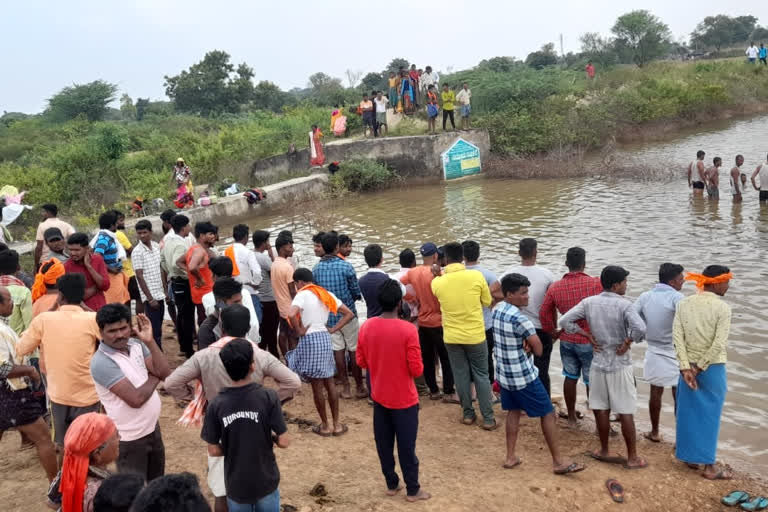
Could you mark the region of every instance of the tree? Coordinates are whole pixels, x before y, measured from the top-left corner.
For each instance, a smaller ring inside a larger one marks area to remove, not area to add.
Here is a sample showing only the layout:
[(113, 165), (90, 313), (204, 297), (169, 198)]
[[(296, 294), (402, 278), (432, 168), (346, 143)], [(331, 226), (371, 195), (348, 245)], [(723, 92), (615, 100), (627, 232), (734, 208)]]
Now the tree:
[(357, 84), (363, 74), (362, 71), (356, 70), (347, 69), (345, 73), (349, 84), (349, 88), (354, 88)]
[(48, 106), (45, 113), (51, 120), (59, 122), (70, 120), (82, 114), (89, 120), (93, 121), (102, 120), (107, 111), (108, 105), (115, 100), (115, 94), (117, 90), (117, 85), (101, 80), (97, 80), (87, 84), (74, 84), (70, 87), (66, 87), (48, 100)]
[(530, 53), (526, 58), (525, 64), (535, 69), (542, 69), (547, 66), (557, 64), (557, 57), (555, 52), (553, 43), (548, 43), (543, 45), (540, 51)]
[(750, 41), (758, 41), (762, 42), (768, 40), (768, 28), (760, 26), (757, 26), (753, 31), (750, 36)]
[(405, 70), (409, 69), (410, 64), (408, 60), (403, 58), (394, 58), (387, 66), (383, 73), (388, 76), (390, 72), (398, 73), (401, 68)]
[(634, 62), (641, 67), (651, 60), (663, 55), (668, 49), (671, 39), (671, 34), (667, 25), (647, 10), (635, 10), (619, 17), (614, 25), (612, 30), (618, 41), (623, 42), (632, 52)]
[(135, 105), (136, 111), (136, 120), (141, 121), (144, 117), (146, 113), (147, 109), (149, 105), (149, 98), (143, 99), (138, 97)]
[(583, 56), (604, 68), (611, 66), (616, 62), (616, 54), (614, 50), (613, 43), (610, 38), (603, 38), (599, 33), (593, 32), (588, 32), (581, 35), (579, 39), (581, 43), (581, 49)]
[(375, 90), (383, 90), (386, 83), (386, 79), (384, 77), (381, 73), (370, 72), (364, 76), (361, 82), (361, 87), (364, 92)]
[(260, 81), (256, 86), (254, 90), (254, 97), (252, 103), (253, 107), (260, 110), (269, 110), (275, 112), (281, 112), (283, 107), (288, 104), (293, 103), (293, 97), (288, 93), (284, 92), (275, 84), (269, 81)]
[(322, 72), (318, 72), (309, 77), (310, 96), (318, 103), (324, 105), (333, 105), (342, 101), (344, 97), (344, 90), (341, 79), (334, 78)]
[(120, 99), (120, 109), (122, 118), (126, 120), (135, 120), (137, 116), (137, 111), (136, 107), (133, 102), (132, 98), (127, 94), (123, 94)]
[(253, 96), (253, 70), (244, 63), (235, 68), (230, 62), (230, 56), (225, 52), (216, 50), (207, 53), (201, 61), (175, 76), (165, 76), (166, 95), (174, 102), (177, 110), (184, 112), (200, 113), (205, 116), (226, 112), (235, 113), (239, 111), (241, 105), (250, 101)]
[(493, 58), (481, 61), (477, 66), (478, 69), (501, 73), (511, 72), (520, 63), (514, 57), (506, 56), (493, 57)]

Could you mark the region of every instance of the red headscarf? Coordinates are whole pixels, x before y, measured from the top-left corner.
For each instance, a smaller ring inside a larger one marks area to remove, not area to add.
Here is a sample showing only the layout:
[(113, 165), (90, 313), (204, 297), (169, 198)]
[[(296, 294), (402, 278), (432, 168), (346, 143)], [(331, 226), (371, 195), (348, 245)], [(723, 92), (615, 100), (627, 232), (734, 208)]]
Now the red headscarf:
[(82, 512), (83, 500), (90, 460), (90, 454), (105, 443), (116, 432), (116, 427), (113, 421), (105, 414), (93, 413), (87, 413), (76, 418), (67, 430), (64, 441), (64, 451), (60, 488), (62, 495), (62, 512)]

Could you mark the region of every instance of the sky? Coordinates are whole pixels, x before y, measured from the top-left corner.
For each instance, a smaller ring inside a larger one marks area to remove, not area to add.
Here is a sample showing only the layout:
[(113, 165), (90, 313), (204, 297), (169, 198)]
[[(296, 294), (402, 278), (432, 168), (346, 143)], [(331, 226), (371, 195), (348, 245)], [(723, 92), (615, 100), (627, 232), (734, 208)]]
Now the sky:
[(67, 85), (101, 79), (118, 84), (120, 94), (166, 101), (163, 75), (174, 75), (202, 59), (206, 52), (216, 49), (228, 52), (235, 64), (245, 62), (255, 70), (255, 81), (272, 80), (284, 89), (306, 86), (310, 74), (321, 71), (347, 81), (345, 71), (381, 71), (393, 57), (403, 57), (423, 68), (428, 65), (442, 72), (470, 68), (483, 59), (498, 56), (513, 56), (521, 59), (551, 40), (559, 51), (559, 34), (563, 34), (564, 51), (579, 51), (579, 35), (587, 31), (607, 34), (618, 16), (634, 9), (648, 9), (668, 24), (676, 40), (685, 39), (698, 22), (710, 14), (755, 15), (761, 24), (768, 25), (768, 4), (738, 0), (727, 2), (708, 0), (592, 0), (570, 1), (440, 0), (433, 2), (393, 0), (375, 3), (356, 0), (286, 0), (271, 2), (264, 0), (131, 0), (124, 2), (81, 0), (27, 0), (2, 2), (0, 9), (0, 111), (36, 113), (44, 109), (48, 98)]

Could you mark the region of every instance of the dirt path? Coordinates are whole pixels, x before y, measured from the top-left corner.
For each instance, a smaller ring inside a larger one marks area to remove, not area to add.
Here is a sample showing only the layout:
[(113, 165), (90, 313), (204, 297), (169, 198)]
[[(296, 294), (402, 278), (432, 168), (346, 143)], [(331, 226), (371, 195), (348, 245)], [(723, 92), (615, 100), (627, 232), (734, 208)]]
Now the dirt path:
[[(551, 511), (580, 510), (598, 511), (611, 510), (615, 507), (603, 486), (607, 478), (616, 478), (626, 487), (626, 510), (641, 511), (678, 510), (685, 511), (722, 510), (719, 498), (734, 488), (753, 493), (768, 493), (768, 486), (745, 475), (740, 475), (732, 482), (709, 482), (674, 459), (671, 445), (638, 441), (640, 453), (648, 458), (651, 465), (648, 469), (633, 471), (591, 460), (582, 453), (597, 446), (597, 440), (589, 431), (595, 427), (585, 421), (585, 431), (560, 430), (563, 452), (588, 466), (586, 472), (566, 477), (551, 474), (551, 462), (536, 420), (523, 418), (518, 446), (523, 465), (510, 471), (501, 468), (505, 453), (504, 428), (491, 432), (460, 425), (460, 407), (422, 399), (418, 448), (422, 487), (433, 494), (433, 500), (408, 506), (402, 496), (386, 497), (372, 434), (371, 407), (364, 401), (341, 401), (341, 416), (351, 429), (345, 437), (323, 439), (294, 423), (288, 426), (294, 442), (288, 450), (278, 450), (277, 457), (281, 473), (280, 490), (283, 504), (291, 505), (300, 511), (386, 511), (413, 510), (437, 512), (471, 510), (489, 511), (528, 510)], [(0, 511), (47, 511), (42, 504), (46, 486), (44, 475), (32, 451), (19, 452), (19, 435), (9, 431), (0, 442)], [(167, 473), (189, 471), (197, 474), (207, 495), (205, 446), (196, 430), (179, 427), (175, 422), (181, 411), (170, 397), (163, 397), (161, 425), (166, 446)], [(317, 421), (310, 389), (306, 384), (298, 397), (284, 408), (293, 417)], [(169, 332), (163, 341), (168, 354), (177, 354), (177, 346)], [(309, 496), (310, 491), (318, 482), (324, 485), (328, 495), (318, 497)], [(612, 448), (624, 453), (623, 441), (618, 436), (612, 440)], [(504, 414), (497, 406), (496, 421), (503, 422)], [(180, 362), (172, 356), (172, 367)]]

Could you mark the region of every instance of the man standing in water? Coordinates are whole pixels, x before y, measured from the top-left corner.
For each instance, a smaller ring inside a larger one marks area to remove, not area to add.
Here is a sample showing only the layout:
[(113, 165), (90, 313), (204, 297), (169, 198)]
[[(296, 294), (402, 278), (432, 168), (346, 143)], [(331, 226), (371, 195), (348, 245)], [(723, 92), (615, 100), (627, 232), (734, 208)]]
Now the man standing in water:
[(744, 162), (744, 157), (741, 155), (737, 155), (735, 160), (736, 166), (731, 169), (730, 174), (730, 185), (732, 197), (734, 202), (741, 202), (742, 200), (741, 168)]
[(716, 156), (713, 160), (713, 166), (708, 169), (705, 173), (705, 180), (708, 198), (712, 200), (719, 200), (719, 169), (722, 165), (722, 159)]
[(697, 470), (704, 464), (702, 476), (712, 480), (733, 478), (729, 467), (716, 467), (716, 454), (722, 409), (727, 391), (727, 384), (725, 364), (727, 359), (727, 345), (731, 320), (731, 307), (721, 299), (727, 292), (732, 274), (726, 266), (710, 265), (700, 274), (688, 274), (685, 280), (694, 280), (700, 293), (681, 300), (677, 307), (673, 325), (673, 340), (682, 375), (679, 379), (676, 442), (676, 457)]
[(704, 163), (705, 153), (702, 149), (697, 152), (697, 159), (689, 164), (687, 174), (689, 187), (692, 187), (694, 195), (703, 195), (703, 190), (704, 192), (706, 177), (705, 179), (706, 168)]
[(679, 378), (679, 367), (674, 349), (672, 334), (673, 321), (677, 304), (684, 297), (680, 292), (684, 281), (683, 266), (671, 263), (663, 263), (659, 270), (659, 282), (652, 289), (641, 294), (634, 304), (635, 310), (646, 323), (646, 340), (648, 344), (645, 357), (644, 370), (644, 378), (650, 385), (649, 411), (652, 430), (643, 436), (653, 442), (660, 442), (659, 423), (664, 387), (671, 387), (676, 404), (677, 383)]
[[(751, 177), (751, 181), (754, 188), (759, 191), (759, 202), (768, 202), (768, 156), (766, 161), (756, 168)], [(756, 181), (756, 180), (759, 176), (759, 186)]]
[[(582, 334), (593, 344), (594, 356), (590, 371), (591, 392), (588, 405), (594, 413), (602, 448), (591, 453), (592, 457), (602, 462), (623, 464), (627, 469), (637, 469), (647, 467), (649, 461), (637, 455), (634, 417), (637, 396), (630, 348), (633, 343), (642, 341), (646, 333), (645, 323), (633, 308), (632, 302), (625, 298), (628, 271), (619, 266), (608, 266), (603, 269), (600, 279), (603, 289), (602, 294), (586, 298), (562, 317), (561, 322), (566, 332)], [(618, 414), (627, 450), (627, 458), (609, 452), (610, 411)], [(584, 331), (576, 322), (584, 318), (590, 324), (591, 332)]]

